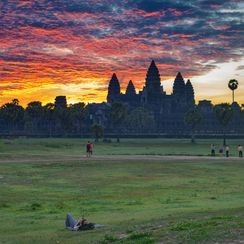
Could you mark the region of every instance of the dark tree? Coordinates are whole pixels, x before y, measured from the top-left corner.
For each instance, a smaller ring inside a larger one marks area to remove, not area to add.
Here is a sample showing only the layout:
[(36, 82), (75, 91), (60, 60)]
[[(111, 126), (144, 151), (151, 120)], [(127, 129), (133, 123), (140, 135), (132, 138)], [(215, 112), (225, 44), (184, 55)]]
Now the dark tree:
[(3, 121), (5, 129), (6, 129), (9, 131), (19, 130), (23, 129), (24, 119), (24, 109), (23, 107), (19, 105), (19, 103), (18, 99), (13, 99), (12, 102), (4, 104), (0, 109), (0, 116)]
[(202, 117), (199, 111), (195, 108), (193, 109), (188, 111), (186, 114), (184, 119), (186, 124), (190, 126), (191, 130), (191, 142), (194, 143), (195, 143), (195, 130), (197, 125), (201, 123), (202, 119)]
[(25, 129), (27, 129), (28, 134), (29, 132), (33, 133), (36, 132), (40, 132), (43, 122), (43, 114), (44, 110), (42, 106), (41, 102), (37, 101), (33, 101), (28, 104), (25, 111)]
[(131, 131), (135, 132), (140, 133), (148, 132), (154, 129), (155, 125), (155, 120), (153, 114), (149, 112), (149, 111), (142, 107), (138, 107), (140, 108), (136, 108), (131, 111), (130, 112), (126, 118), (125, 123), (128, 130)]
[(43, 122), (45, 125), (45, 127), (48, 132), (49, 137), (52, 137), (54, 128), (55, 126), (54, 109), (55, 105), (53, 103), (49, 103), (44, 106), (43, 107)]
[(127, 110), (123, 103), (118, 102), (114, 102), (116, 103), (113, 103), (110, 109), (110, 118), (113, 126), (113, 130), (116, 131), (117, 138), (117, 142), (120, 142), (119, 134), (121, 133), (121, 129), (124, 122), (127, 114)]
[(93, 124), (91, 127), (91, 130), (95, 138), (95, 142), (97, 142), (100, 140), (98, 139), (102, 137), (104, 133), (104, 129), (101, 125), (97, 124)]
[(87, 114), (85, 103), (77, 103), (75, 104), (71, 104), (69, 107), (70, 118), (72, 123), (72, 127), (75, 132), (79, 134), (83, 133), (82, 132), (82, 126), (84, 122), (84, 119)]
[(68, 108), (67, 107), (59, 106), (55, 106), (53, 116), (54, 114), (55, 128), (55, 133), (60, 135), (64, 135), (69, 131), (71, 130), (72, 126), (72, 124), (70, 112)]
[(226, 103), (222, 103), (224, 104), (217, 105), (215, 109), (216, 117), (219, 123), (222, 127), (223, 131), (223, 144), (225, 147), (226, 143), (226, 128), (229, 123), (231, 120), (233, 116), (233, 111), (232, 107), (228, 104)]

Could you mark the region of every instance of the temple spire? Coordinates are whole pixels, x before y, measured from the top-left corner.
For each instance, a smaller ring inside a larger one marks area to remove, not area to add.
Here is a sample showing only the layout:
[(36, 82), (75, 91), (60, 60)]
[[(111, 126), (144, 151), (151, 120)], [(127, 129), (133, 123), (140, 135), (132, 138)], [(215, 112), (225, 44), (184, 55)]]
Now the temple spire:
[(107, 101), (110, 103), (115, 102), (113, 101), (119, 100), (120, 92), (120, 86), (119, 81), (115, 73), (112, 76), (112, 77), (109, 83), (108, 90)]
[(174, 81), (173, 88), (173, 94), (176, 95), (180, 95), (185, 93), (185, 83), (183, 78), (180, 72), (179, 71)]
[(136, 91), (133, 83), (132, 80), (130, 80), (126, 89), (126, 95), (131, 96), (132, 96), (136, 95)]
[(194, 90), (192, 84), (189, 79), (188, 79), (185, 86), (186, 97), (187, 103), (191, 104), (195, 104), (194, 94)]
[(156, 65), (154, 60), (152, 60), (148, 70), (147, 72), (146, 79), (146, 87), (150, 94), (151, 93), (162, 93), (162, 91), (160, 77), (159, 71)]

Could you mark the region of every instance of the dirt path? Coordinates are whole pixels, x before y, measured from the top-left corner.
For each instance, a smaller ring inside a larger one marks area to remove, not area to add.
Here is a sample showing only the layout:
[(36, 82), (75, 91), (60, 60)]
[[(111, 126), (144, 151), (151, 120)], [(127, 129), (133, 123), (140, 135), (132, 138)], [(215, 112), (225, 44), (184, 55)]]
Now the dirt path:
[(136, 161), (140, 160), (147, 161), (181, 161), (188, 162), (186, 161), (193, 162), (191, 161), (197, 162), (197, 161), (201, 162), (206, 161), (227, 162), (231, 162), (235, 161), (238, 162), (242, 161), (244, 163), (244, 158), (232, 157), (227, 158), (225, 157), (221, 157), (199, 156), (177, 156), (171, 155), (173, 156), (151, 155), (95, 155), (90, 158), (85, 157), (87, 156), (67, 155), (38, 155), (34, 154), (32, 155), (22, 155), (18, 157), (17, 155), (13, 156), (9, 158), (4, 158), (0, 159), (0, 163), (35, 163), (46, 162), (50, 163), (51, 162), (61, 162), (87, 161)]

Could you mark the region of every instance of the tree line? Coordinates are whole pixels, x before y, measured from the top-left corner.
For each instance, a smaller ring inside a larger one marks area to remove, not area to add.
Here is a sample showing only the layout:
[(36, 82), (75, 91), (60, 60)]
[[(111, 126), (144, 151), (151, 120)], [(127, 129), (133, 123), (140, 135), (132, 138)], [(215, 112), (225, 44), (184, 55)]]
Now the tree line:
[[(0, 133), (3, 135), (10, 135), (51, 136), (84, 135), (93, 134), (96, 140), (103, 137), (104, 133), (111, 133), (119, 139), (120, 135), (132, 132), (140, 134), (153, 132), (157, 132), (157, 127), (159, 123), (152, 112), (143, 107), (129, 107), (122, 103), (116, 102), (106, 107), (106, 111), (103, 111), (106, 120), (101, 121), (94, 117), (91, 119), (90, 105), (82, 102), (68, 105), (65, 97), (57, 97), (54, 103), (49, 103), (44, 105), (39, 101), (30, 102), (25, 108), (20, 105), (18, 99), (14, 99), (10, 102), (5, 104), (0, 107)], [(214, 106), (216, 119), (219, 123), (220, 129), (223, 133), (224, 139), (227, 132), (227, 128), (235, 113), (230, 104), (225, 103)], [(193, 143), (195, 140), (195, 132), (198, 126), (204, 123), (204, 115), (201, 114), (196, 106), (185, 113), (183, 118), (185, 125), (185, 129), (187, 133), (191, 133)], [(241, 118), (244, 123), (244, 110), (242, 105), (241, 110)]]
[(138, 131), (149, 129), (153, 124), (153, 116), (145, 108), (137, 108), (131, 111), (130, 111), (121, 103), (115, 103), (108, 107), (105, 115), (107, 118), (106, 124), (102, 123), (94, 118), (91, 120), (90, 115), (89, 106), (82, 102), (68, 105), (65, 100), (61, 101), (55, 101), (55, 103), (49, 103), (44, 105), (39, 101), (30, 102), (25, 108), (20, 105), (18, 99), (14, 99), (10, 102), (5, 104), (0, 107), (0, 133), (7, 135), (39, 135), (54, 136), (59, 135), (63, 136), (68, 135), (79, 135), (92, 133), (97, 138), (103, 136), (105, 128), (106, 129), (118, 135), (122, 133), (124, 127), (131, 128), (137, 125), (136, 128), (141, 128)]

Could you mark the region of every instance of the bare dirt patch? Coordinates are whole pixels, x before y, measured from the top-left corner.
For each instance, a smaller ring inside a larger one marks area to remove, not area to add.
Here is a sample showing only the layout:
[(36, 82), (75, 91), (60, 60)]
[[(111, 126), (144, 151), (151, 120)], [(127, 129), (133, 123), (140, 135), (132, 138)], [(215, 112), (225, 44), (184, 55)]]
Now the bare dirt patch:
[(46, 156), (34, 154), (30, 155), (13, 156), (9, 158), (0, 159), (0, 163), (20, 163), (51, 162), (57, 162), (61, 161), (65, 162), (78, 161), (121, 161), (136, 161), (140, 160), (145, 161), (178, 161), (187, 162), (185, 161), (194, 162), (210, 161), (217, 162), (231, 162), (235, 161), (237, 162), (244, 161), (242, 158), (234, 157), (228, 157), (230, 158), (222, 157), (199, 156), (177, 156), (147, 155), (95, 155), (89, 158), (83, 155), (45, 155)]

